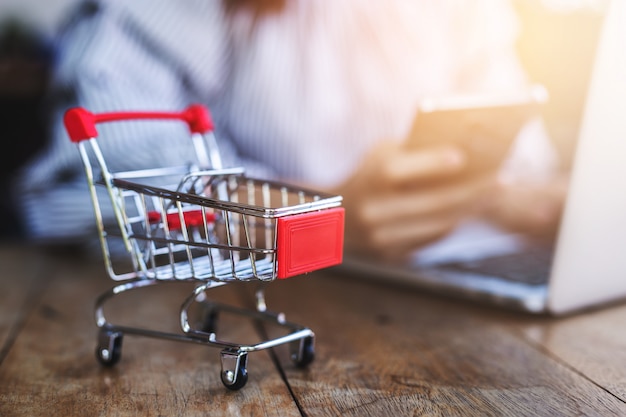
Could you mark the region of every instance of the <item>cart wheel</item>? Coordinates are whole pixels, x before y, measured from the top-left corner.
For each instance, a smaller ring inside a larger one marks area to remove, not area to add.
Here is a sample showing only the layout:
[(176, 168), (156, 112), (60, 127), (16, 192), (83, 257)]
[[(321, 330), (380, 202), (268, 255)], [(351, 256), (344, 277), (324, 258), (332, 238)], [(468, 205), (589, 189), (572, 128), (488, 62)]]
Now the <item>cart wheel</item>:
[(315, 357), (314, 338), (313, 336), (308, 336), (295, 343), (295, 348), (292, 353), (291, 357), (293, 361), (297, 367), (302, 368), (307, 367), (311, 363), (312, 363)]
[(121, 359), (121, 351), (123, 338), (123, 334), (120, 332), (102, 329), (99, 333), (98, 341), (98, 345), (96, 349), (96, 357), (101, 364), (107, 366), (113, 366)]
[(206, 333), (217, 333), (217, 323), (219, 318), (219, 314), (217, 309), (212, 308), (205, 312), (202, 322), (201, 330)]
[(248, 378), (247, 367), (246, 369), (247, 361), (247, 353), (243, 352), (224, 350), (222, 353), (222, 366), (221, 379), (226, 388), (233, 390), (238, 390), (242, 388), (246, 385)]

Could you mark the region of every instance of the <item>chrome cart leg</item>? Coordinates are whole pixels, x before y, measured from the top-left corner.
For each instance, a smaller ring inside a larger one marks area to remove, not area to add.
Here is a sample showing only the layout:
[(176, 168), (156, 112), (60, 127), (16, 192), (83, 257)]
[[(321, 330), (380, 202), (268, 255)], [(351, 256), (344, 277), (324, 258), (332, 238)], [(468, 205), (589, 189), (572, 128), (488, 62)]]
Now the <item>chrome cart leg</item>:
[(256, 308), (257, 312), (261, 313), (264, 318), (269, 318), (277, 323), (282, 325), (286, 324), (286, 318), (285, 314), (281, 312), (276, 313), (268, 310), (265, 298), (265, 283), (261, 283), (258, 287), (255, 293), (256, 303)]
[[(295, 365), (300, 368), (305, 368), (311, 363), (312, 363), (315, 357), (315, 343), (314, 336), (311, 331), (311, 335), (304, 336), (290, 344), (291, 354), (291, 358)], [(284, 325), (287, 323), (284, 313), (273, 313), (268, 311), (265, 296), (265, 283), (261, 283), (258, 288), (255, 294), (256, 300), (256, 308), (258, 312), (263, 313), (270, 317), (273, 317), (276, 323)]]
[(154, 284), (149, 281), (131, 281), (114, 287), (97, 298), (95, 308), (95, 316), (98, 329), (98, 334), (96, 350), (96, 358), (102, 365), (112, 367), (121, 359), (123, 336), (123, 332), (108, 322), (105, 317), (104, 312), (104, 304), (116, 295), (130, 290)]
[(247, 352), (238, 350), (224, 349), (221, 353), (221, 363), (222, 367), (221, 374), (221, 379), (223, 383), (228, 389), (235, 390), (239, 390), (246, 384), (248, 379), (247, 366)]
[(265, 286), (262, 282), (258, 287), (258, 288), (255, 294), (256, 300), (256, 307), (257, 311), (261, 312), (265, 312), (267, 309), (267, 305), (265, 299), (265, 294), (264, 290)]

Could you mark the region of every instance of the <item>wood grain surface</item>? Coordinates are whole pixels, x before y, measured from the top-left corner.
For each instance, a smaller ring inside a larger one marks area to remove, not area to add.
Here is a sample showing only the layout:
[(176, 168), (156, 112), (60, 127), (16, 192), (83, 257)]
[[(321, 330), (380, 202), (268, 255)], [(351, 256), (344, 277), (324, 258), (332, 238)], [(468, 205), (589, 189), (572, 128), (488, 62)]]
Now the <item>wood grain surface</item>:
[[(95, 297), (113, 285), (100, 262), (23, 247), (0, 246), (0, 353), (0, 416), (193, 416), (197, 415), (274, 416), (597, 416), (626, 415), (626, 337), (621, 325), (626, 321), (626, 306), (618, 305), (563, 318), (533, 317), (392, 286), (339, 275), (331, 269), (267, 285), (267, 301), (271, 309), (285, 312), (288, 320), (311, 327), (316, 333), (316, 360), (304, 371), (290, 361), (287, 346), (249, 353), (249, 383), (239, 391), (230, 391), (221, 384), (219, 351), (213, 347), (126, 335), (120, 362), (110, 369), (99, 365), (94, 354), (97, 333), (93, 313)], [(120, 296), (108, 305), (107, 313), (113, 322), (174, 332), (179, 331), (178, 308), (192, 288), (191, 284), (159, 286)], [(263, 338), (255, 325), (246, 320), (220, 320), (220, 337), (247, 342)], [(254, 285), (228, 285), (209, 291), (213, 299), (233, 305), (251, 304)]]

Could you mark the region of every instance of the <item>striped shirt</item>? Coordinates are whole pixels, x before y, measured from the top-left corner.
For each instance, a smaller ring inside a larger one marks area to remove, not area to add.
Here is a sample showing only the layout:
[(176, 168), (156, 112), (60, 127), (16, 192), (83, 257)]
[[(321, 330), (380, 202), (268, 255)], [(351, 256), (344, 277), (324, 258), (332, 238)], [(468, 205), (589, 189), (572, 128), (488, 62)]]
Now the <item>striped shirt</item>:
[[(221, 154), (227, 166), (244, 166), (249, 175), (278, 178), (323, 188), (338, 184), (353, 171), (369, 148), (382, 139), (402, 140), (409, 130), (417, 102), (423, 97), (511, 89), (526, 82), (513, 49), (517, 33), (517, 21), (507, 2), (500, 0), (386, 0), (288, 1), (282, 13), (263, 16), (257, 22), (247, 13), (227, 14), (219, 0), (156, 1), (152, 0), (102, 0), (83, 4), (66, 24), (58, 39), (60, 53), (55, 67), (53, 129), (50, 146), (24, 169), (15, 187), (30, 238), (41, 240), (77, 239), (94, 235), (95, 222), (78, 154), (61, 125), (62, 114), (68, 107), (80, 105), (93, 112), (132, 110), (179, 110), (192, 103), (203, 103), (212, 110)], [(193, 150), (184, 127), (169, 123), (123, 123), (99, 127), (101, 146), (112, 171), (185, 164), (193, 159)], [(543, 163), (539, 159), (517, 158), (520, 171), (542, 170)]]

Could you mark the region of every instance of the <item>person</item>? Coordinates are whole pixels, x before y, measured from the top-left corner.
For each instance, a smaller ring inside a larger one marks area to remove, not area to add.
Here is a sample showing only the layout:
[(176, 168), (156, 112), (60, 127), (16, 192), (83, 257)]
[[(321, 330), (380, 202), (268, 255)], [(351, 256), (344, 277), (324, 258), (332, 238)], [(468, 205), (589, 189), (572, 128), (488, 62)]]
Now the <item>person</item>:
[[(60, 121), (66, 108), (79, 105), (95, 113), (125, 110), (179, 110), (194, 102), (210, 107), (216, 126), (216, 136), (226, 166), (244, 166), (249, 176), (280, 179), (343, 195), (346, 212), (346, 249), (387, 258), (400, 258), (450, 233), (460, 221), (481, 211), (514, 225), (533, 226), (541, 230), (558, 219), (560, 198), (532, 199), (525, 209), (500, 215), (503, 208), (518, 206), (507, 184), (519, 184), (520, 173), (532, 184), (542, 184), (555, 166), (554, 155), (539, 124), (530, 125), (503, 167), (506, 184), (494, 177), (462, 176), (468, 155), (448, 144), (409, 150), (403, 144), (420, 99), (427, 97), (513, 90), (528, 83), (514, 50), (518, 21), (509, 3), (499, 0), (445, 1), (342, 1), (324, 2), (268, 0), (260, 1), (233, 0), (180, 2), (143, 0), (93, 0), (82, 3), (60, 33), (53, 92), (55, 125), (49, 147), (26, 166), (16, 183), (29, 239), (46, 242), (78, 242), (94, 238), (94, 221), (80, 160)], [(134, 127), (121, 123), (99, 127), (112, 170), (178, 165), (194, 157), (183, 126), (154, 123)], [(486, 197), (499, 194), (508, 196), (485, 205)]]

